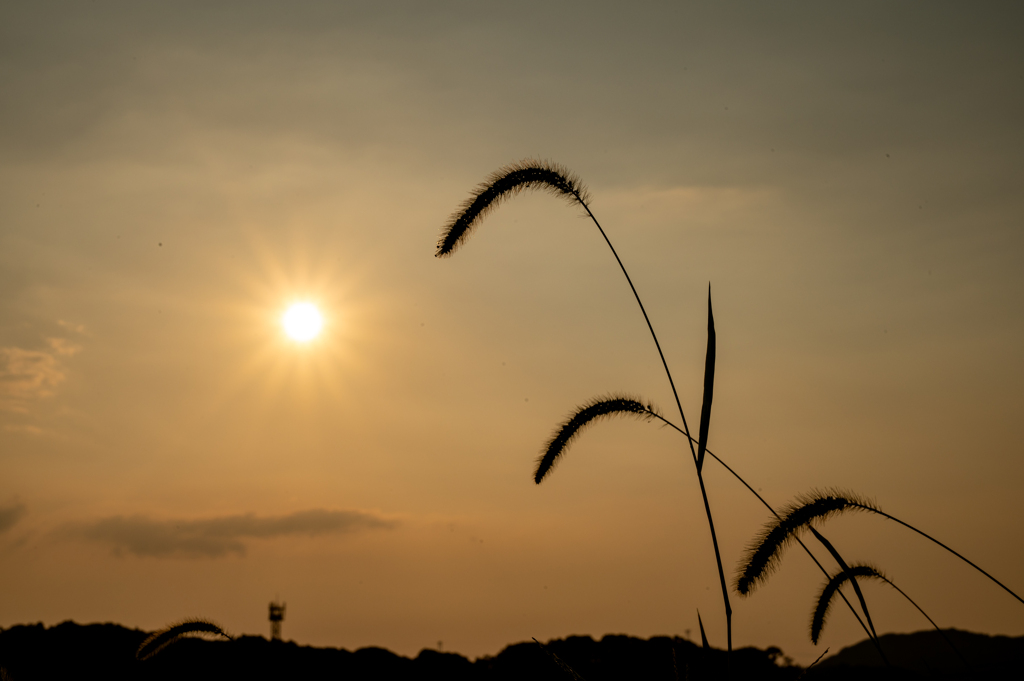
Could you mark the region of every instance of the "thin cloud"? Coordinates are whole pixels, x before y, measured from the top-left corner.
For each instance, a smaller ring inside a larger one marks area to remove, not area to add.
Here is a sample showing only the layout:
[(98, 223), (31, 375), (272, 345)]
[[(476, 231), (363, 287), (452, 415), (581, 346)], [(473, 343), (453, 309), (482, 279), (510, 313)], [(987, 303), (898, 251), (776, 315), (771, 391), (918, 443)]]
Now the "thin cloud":
[(88, 334), (85, 325), (70, 322), (63, 320), (58, 320), (57, 324), (63, 328), (84, 335)]
[(33, 350), (17, 347), (0, 347), (0, 410), (24, 414), (29, 412), (29, 403), (54, 396), (57, 388), (66, 378), (66, 371), (61, 362), (61, 358), (74, 356), (82, 350), (80, 346), (64, 338), (53, 337), (46, 339), (50, 350)]
[(63, 356), (73, 356), (82, 350), (82, 347), (63, 338), (48, 338), (47, 341), (56, 354)]
[(26, 513), (26, 507), (20, 503), (0, 508), (0, 535), (11, 529)]
[(27, 411), (26, 403), (53, 395), (57, 386), (65, 380), (65, 374), (56, 355), (47, 352), (13, 347), (0, 347), (0, 408), (9, 411), (23, 413)]
[(262, 539), (287, 536), (314, 536), (330, 534), (347, 534), (363, 530), (391, 529), (397, 525), (396, 521), (362, 511), (312, 509), (281, 516), (259, 517), (252, 513), (195, 520), (156, 520), (141, 515), (108, 517), (90, 523), (69, 525), (63, 528), (63, 535), (110, 545), (116, 554), (127, 553), (138, 556), (167, 557), (172, 556), (195, 557), (219, 557), (232, 553), (244, 555), (246, 548), (245, 539)]
[(5, 431), (15, 433), (24, 433), (37, 436), (42, 434), (43, 430), (37, 426), (29, 424), (5, 424), (3, 427)]

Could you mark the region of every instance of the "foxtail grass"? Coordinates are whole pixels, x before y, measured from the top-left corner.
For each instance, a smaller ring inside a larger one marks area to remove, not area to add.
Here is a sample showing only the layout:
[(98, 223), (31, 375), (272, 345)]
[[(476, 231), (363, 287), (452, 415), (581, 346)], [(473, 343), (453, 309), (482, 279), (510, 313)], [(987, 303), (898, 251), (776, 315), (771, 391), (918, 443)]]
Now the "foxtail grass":
[(881, 579), (881, 574), (874, 568), (868, 565), (854, 565), (845, 570), (841, 570), (827, 580), (817, 598), (810, 625), (810, 636), (812, 643), (817, 644), (828, 617), (834, 595), (845, 582), (858, 577), (865, 578), (872, 577)]
[(866, 564), (856, 564), (839, 571), (827, 579), (816, 600), (810, 623), (810, 635), (812, 643), (817, 644), (821, 636), (829, 614), (833, 598), (845, 582), (860, 579), (871, 579), (883, 582), (891, 587), (907, 600), (932, 626), (950, 647), (965, 666), (970, 667), (960, 651), (933, 619), (905, 592), (879, 570), (873, 566)]
[(539, 484), (583, 431), (596, 421), (618, 415), (626, 415), (648, 420), (661, 416), (651, 402), (645, 403), (631, 396), (611, 395), (603, 397), (596, 398), (577, 408), (568, 419), (559, 426), (545, 445), (543, 452), (538, 460), (534, 476), (535, 483)]
[(975, 563), (929, 534), (882, 510), (876, 505), (851, 492), (838, 489), (815, 491), (800, 497), (784, 511), (784, 515), (766, 524), (761, 532), (750, 546), (736, 580), (736, 590), (745, 595), (751, 592), (756, 585), (764, 582), (773, 570), (777, 568), (782, 553), (798, 532), (808, 527), (815, 522), (822, 522), (835, 515), (850, 512), (867, 512), (895, 522), (911, 530), (932, 542), (969, 565), (1020, 602), (1024, 604), (1024, 599)]
[(874, 504), (851, 493), (835, 490), (827, 490), (823, 492), (813, 491), (809, 494), (798, 497), (796, 501), (783, 509), (782, 515), (767, 523), (748, 548), (735, 583), (736, 590), (743, 595), (749, 595), (758, 585), (763, 584), (778, 567), (785, 549), (798, 537), (798, 533), (806, 529), (815, 521), (819, 522), (847, 510), (875, 510)]
[(541, 160), (527, 159), (506, 166), (492, 173), (452, 215), (442, 230), (437, 246), (436, 257), (449, 257), (462, 245), (485, 216), (506, 200), (517, 195), (527, 189), (541, 189), (586, 208), (589, 201), (588, 191), (579, 178), (560, 165)]
[(808, 524), (808, 529), (833, 557), (842, 572), (851, 575), (849, 580), (860, 603), (869, 630), (869, 636), (884, 663), (888, 666), (889, 662), (883, 651), (869, 611), (866, 599), (858, 581), (851, 573), (848, 565), (833, 545), (812, 526)]
[[(607, 244), (628, 283), (646, 323), (657, 350), (674, 398), (696, 469), (712, 539), (720, 580), (726, 618), (728, 651), (732, 651), (732, 612), (725, 575), (709, 502), (701, 471), (702, 460), (694, 446), (676, 387), (656, 333), (637, 290), (614, 246), (589, 206), (588, 191), (576, 176), (560, 166), (549, 162), (529, 159), (500, 168), (483, 182), (450, 218), (442, 230), (435, 256), (441, 257), (449, 256), (464, 243), (479, 221), (502, 202), (526, 189), (537, 188), (553, 193), (583, 208)], [(698, 441), (706, 444), (712, 392), (708, 387), (713, 385), (714, 351), (715, 340), (709, 288), (709, 325), (708, 352), (706, 361), (704, 403), (707, 414), (702, 413), (703, 432)]]
[(174, 643), (187, 636), (206, 635), (221, 637), (227, 640), (232, 640), (231, 636), (218, 625), (210, 621), (198, 618), (185, 620), (169, 626), (152, 634), (141, 643), (136, 653), (136, 658), (141, 661), (149, 659), (156, 655)]

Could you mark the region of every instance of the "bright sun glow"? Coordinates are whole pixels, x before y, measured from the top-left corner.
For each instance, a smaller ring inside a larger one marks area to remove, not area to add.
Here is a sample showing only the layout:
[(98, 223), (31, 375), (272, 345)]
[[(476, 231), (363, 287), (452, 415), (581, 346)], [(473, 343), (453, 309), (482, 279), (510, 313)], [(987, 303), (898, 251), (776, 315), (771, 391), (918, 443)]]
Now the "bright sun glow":
[(312, 303), (305, 302), (293, 304), (285, 313), (282, 320), (286, 334), (293, 339), (299, 341), (309, 341), (318, 335), (323, 325), (323, 319), (317, 308)]

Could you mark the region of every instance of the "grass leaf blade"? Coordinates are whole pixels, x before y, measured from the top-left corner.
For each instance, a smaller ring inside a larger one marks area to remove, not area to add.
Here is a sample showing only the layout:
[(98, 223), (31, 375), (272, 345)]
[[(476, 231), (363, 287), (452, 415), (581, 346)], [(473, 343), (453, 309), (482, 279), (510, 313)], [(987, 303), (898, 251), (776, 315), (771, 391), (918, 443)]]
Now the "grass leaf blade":
[(698, 617), (698, 621), (701, 635), (702, 643), (702, 649), (706, 652), (710, 650), (710, 647), (700, 615), (699, 610), (697, 611)]
[(714, 375), (716, 356), (716, 335), (714, 324), (710, 288), (709, 284), (708, 299), (708, 338), (705, 369), (703, 398), (699, 429), (697, 459), (697, 466), (699, 473), (702, 469), (709, 433), (710, 417), (713, 397)]

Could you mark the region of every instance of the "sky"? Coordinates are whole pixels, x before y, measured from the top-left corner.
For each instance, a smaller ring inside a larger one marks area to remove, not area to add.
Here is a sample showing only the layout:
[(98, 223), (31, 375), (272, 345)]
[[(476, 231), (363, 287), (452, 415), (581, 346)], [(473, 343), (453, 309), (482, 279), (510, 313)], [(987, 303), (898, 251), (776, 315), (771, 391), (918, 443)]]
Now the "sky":
[[(689, 448), (671, 429), (629, 419), (607, 420), (585, 432), (541, 486), (532, 481), (534, 461), (553, 429), (589, 398), (614, 393), (638, 394), (678, 421), (659, 356), (613, 255), (579, 208), (542, 192), (524, 193), (496, 209), (452, 258), (433, 257), (443, 223), (492, 171), (525, 158), (552, 160), (579, 176), (648, 309), (692, 427), (701, 411), (709, 283), (716, 313), (717, 364), (709, 446), (776, 507), (816, 488), (850, 489), (959, 550), (1017, 592), (1024, 591), (1024, 437), (1024, 47), (1019, 3), (657, 2), (204, 2), (0, 2), (0, 549), (0, 624), (110, 621), (151, 630), (192, 615), (211, 618), (233, 633), (268, 634), (267, 603), (286, 601), (285, 638), (316, 646), (382, 646), (407, 655), (438, 646), (476, 658), (510, 643), (572, 635), (698, 636), (698, 610), (714, 646), (725, 647), (725, 619), (708, 526)], [(944, 627), (1024, 636), (1024, 606), (962, 563), (894, 523), (864, 514), (834, 518), (822, 527), (848, 562), (874, 563)], [(747, 598), (732, 593), (734, 645), (777, 646), (802, 664), (864, 638), (849, 612), (834, 611), (818, 647), (808, 641), (808, 620), (823, 578), (807, 557), (792, 549), (770, 581)], [(712, 461), (703, 470), (727, 575), (770, 515), (744, 487)], [(883, 583), (864, 586), (879, 633), (924, 630), (928, 621)], [(293, 301), (313, 301), (324, 315), (323, 333), (307, 344), (286, 337), (280, 317)]]

